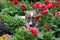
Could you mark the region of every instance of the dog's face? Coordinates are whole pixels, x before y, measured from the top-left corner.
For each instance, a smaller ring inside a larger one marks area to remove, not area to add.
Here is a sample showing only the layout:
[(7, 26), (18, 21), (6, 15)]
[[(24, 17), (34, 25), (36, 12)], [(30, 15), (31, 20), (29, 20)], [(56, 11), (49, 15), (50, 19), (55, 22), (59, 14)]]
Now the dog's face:
[(29, 27), (33, 27), (37, 26), (37, 19), (35, 18), (37, 14), (35, 11), (25, 11), (25, 21), (26, 19), (25, 23), (26, 21), (26, 26)]

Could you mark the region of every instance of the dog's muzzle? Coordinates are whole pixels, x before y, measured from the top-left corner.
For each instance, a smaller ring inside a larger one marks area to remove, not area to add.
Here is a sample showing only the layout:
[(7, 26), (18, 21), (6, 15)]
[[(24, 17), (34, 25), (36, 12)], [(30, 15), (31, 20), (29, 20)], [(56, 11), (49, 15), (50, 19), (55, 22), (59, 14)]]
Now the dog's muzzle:
[(29, 24), (30, 27), (34, 27), (35, 25), (35, 23), (31, 22)]

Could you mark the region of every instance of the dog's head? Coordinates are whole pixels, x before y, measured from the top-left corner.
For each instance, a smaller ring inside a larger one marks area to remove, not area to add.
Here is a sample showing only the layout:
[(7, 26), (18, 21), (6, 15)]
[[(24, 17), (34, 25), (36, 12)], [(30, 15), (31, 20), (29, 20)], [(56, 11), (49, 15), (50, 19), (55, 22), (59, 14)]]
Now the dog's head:
[(29, 27), (36, 27), (38, 25), (37, 20), (35, 17), (36, 17), (37, 13), (34, 11), (24, 11), (25, 13), (25, 21), (26, 19), (25, 23), (26, 21), (26, 26)]

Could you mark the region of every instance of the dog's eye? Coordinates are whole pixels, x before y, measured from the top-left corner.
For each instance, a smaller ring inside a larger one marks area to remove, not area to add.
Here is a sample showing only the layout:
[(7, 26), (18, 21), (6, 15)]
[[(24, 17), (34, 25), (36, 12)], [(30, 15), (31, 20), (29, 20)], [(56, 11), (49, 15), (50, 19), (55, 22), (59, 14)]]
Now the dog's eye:
[(31, 19), (34, 21), (36, 21), (36, 18), (34, 17)]
[(29, 19), (30, 19), (30, 17), (26, 17)]
[(32, 17), (32, 19), (35, 19), (35, 17)]

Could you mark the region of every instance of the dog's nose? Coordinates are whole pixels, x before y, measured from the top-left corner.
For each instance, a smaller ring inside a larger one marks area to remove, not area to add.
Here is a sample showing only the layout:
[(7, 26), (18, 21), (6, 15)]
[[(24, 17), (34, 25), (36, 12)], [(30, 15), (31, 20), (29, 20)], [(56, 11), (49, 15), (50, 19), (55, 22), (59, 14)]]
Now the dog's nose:
[(33, 26), (31, 21), (29, 24), (30, 27)]
[(32, 23), (31, 25), (30, 23), (30, 27), (33, 27)]

